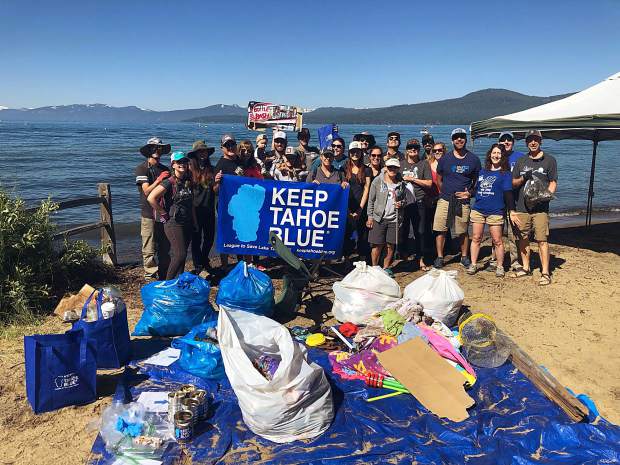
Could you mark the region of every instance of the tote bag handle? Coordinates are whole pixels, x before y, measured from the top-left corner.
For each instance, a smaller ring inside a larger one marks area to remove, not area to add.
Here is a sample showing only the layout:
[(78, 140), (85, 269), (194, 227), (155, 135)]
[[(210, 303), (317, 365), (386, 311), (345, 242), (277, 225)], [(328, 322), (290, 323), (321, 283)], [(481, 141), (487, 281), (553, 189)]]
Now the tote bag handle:
[(99, 292), (96, 299), (97, 307), (97, 314), (98, 320), (104, 319), (101, 308), (103, 294), (101, 289), (95, 289), (90, 295), (84, 304), (82, 310), (81, 317), (79, 318), (83, 319), (86, 317), (87, 311), (88, 306), (94, 296), (95, 292)]

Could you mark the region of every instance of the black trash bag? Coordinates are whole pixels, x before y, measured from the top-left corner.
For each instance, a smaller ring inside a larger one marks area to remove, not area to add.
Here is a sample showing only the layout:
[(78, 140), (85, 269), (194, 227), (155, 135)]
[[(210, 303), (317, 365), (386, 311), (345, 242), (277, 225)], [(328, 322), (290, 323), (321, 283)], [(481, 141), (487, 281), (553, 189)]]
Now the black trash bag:
[(534, 172), (532, 177), (526, 183), (523, 190), (524, 201), (526, 206), (529, 210), (533, 210), (534, 208), (542, 203), (548, 202), (556, 197), (548, 190), (548, 183)]

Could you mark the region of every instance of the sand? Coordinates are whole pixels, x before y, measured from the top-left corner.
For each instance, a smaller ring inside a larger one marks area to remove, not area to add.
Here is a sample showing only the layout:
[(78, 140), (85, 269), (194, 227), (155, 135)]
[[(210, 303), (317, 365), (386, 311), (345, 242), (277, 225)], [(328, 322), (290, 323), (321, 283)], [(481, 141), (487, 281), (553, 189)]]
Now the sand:
[[(532, 278), (512, 279), (498, 279), (491, 273), (482, 271), (474, 276), (467, 276), (459, 265), (451, 264), (446, 268), (459, 270), (459, 281), (465, 293), (465, 303), (471, 310), (489, 313), (536, 361), (543, 365), (564, 385), (579, 393), (588, 394), (596, 403), (602, 416), (614, 423), (620, 424), (620, 359), (617, 348), (620, 324), (616, 315), (620, 302), (620, 223), (595, 225), (589, 232), (581, 228), (553, 230), (551, 243), (553, 282), (549, 287), (537, 287), (538, 271)], [(22, 335), (36, 333), (59, 333), (69, 328), (53, 316), (47, 318), (40, 326), (31, 328), (12, 328), (5, 331), (0, 346), (0, 464), (39, 464), (72, 465), (85, 462), (97, 433), (97, 422), (102, 411), (110, 402), (119, 371), (100, 372), (98, 385), (99, 399), (88, 406), (71, 407), (40, 415), (33, 414), (26, 400), (25, 391)], [(139, 294), (141, 269), (134, 267), (119, 270), (119, 285), (126, 299), (131, 329), (141, 314)], [(396, 268), (398, 281), (403, 287), (422, 273), (410, 272), (403, 264)], [(311, 324), (314, 320), (302, 316), (288, 324), (299, 323)], [(321, 312), (311, 312), (317, 320)], [(482, 253), (489, 253), (486, 246)]]

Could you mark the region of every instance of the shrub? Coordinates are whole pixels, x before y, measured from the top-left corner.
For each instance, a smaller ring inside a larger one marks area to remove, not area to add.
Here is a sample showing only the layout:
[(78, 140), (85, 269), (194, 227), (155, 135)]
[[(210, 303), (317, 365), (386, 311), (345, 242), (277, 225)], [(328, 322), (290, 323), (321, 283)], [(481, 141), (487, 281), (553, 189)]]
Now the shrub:
[(83, 241), (66, 241), (62, 244), (55, 244), (53, 236), (58, 229), (49, 216), (57, 209), (57, 205), (49, 200), (45, 201), (34, 211), (26, 210), (23, 200), (11, 197), (0, 188), (0, 323), (22, 323), (31, 322), (39, 314), (48, 312), (62, 294), (80, 287), (89, 278), (104, 274), (109, 270), (98, 260), (99, 252)]

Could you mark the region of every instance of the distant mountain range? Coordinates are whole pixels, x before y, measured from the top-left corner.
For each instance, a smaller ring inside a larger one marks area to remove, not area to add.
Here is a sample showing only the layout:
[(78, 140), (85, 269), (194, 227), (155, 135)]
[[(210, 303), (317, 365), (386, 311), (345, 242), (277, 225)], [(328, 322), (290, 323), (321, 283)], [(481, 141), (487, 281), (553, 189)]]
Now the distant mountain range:
[[(470, 122), (519, 111), (566, 97), (571, 94), (544, 97), (530, 96), (503, 89), (486, 89), (470, 93), (462, 97), (432, 102), (363, 109), (339, 107), (321, 107), (304, 114), (304, 123), (377, 124), (469, 124)], [(10, 109), (0, 106), (0, 121), (47, 121), (70, 122), (128, 122), (159, 123), (182, 122), (216, 123), (245, 122), (247, 115), (247, 109), (241, 106), (220, 104), (194, 109), (166, 111), (156, 111), (139, 108), (135, 106), (115, 107), (103, 104), (51, 106), (31, 109)]]

